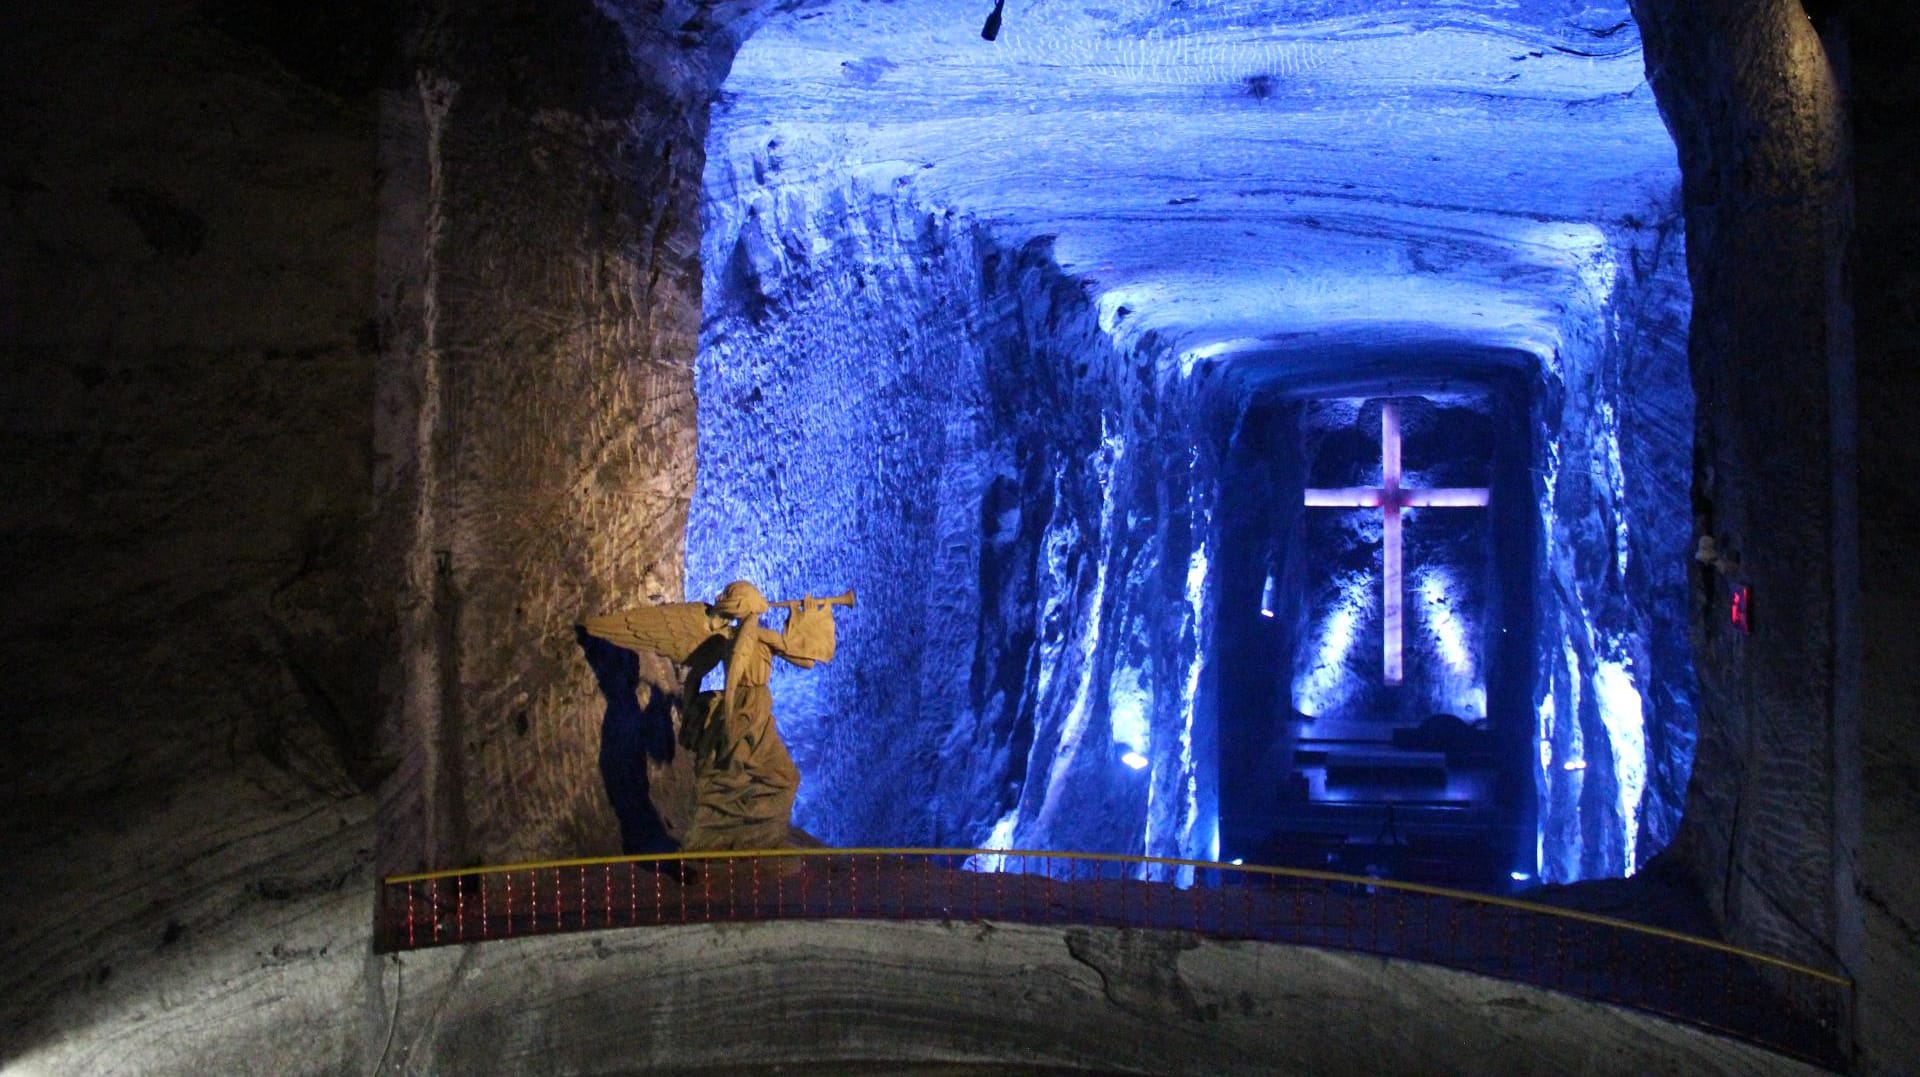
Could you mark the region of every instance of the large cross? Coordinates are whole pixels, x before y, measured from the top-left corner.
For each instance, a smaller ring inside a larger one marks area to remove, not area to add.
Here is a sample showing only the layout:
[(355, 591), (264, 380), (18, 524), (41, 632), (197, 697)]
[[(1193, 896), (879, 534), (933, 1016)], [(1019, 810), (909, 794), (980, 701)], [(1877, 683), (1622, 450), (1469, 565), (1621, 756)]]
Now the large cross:
[(1383, 477), (1381, 486), (1322, 489), (1310, 488), (1305, 491), (1306, 507), (1379, 508), (1383, 511), (1383, 536), (1384, 682), (1394, 686), (1403, 682), (1402, 640), (1403, 624), (1403, 602), (1401, 509), (1419, 507), (1486, 507), (1490, 490), (1483, 488), (1404, 489), (1401, 485), (1401, 440), (1399, 418), (1395, 404), (1385, 403), (1381, 412)]

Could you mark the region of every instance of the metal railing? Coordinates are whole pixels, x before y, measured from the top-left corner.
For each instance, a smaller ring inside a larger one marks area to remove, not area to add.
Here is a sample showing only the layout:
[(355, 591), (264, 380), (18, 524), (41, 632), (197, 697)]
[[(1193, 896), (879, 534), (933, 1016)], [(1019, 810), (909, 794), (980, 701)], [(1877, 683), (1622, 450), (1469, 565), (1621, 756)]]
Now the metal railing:
[(1319, 871), (1123, 855), (1019, 850), (873, 848), (705, 852), (551, 861), (387, 877), (381, 887), (375, 946), (380, 952), (604, 928), (803, 919), (970, 920), (1184, 930), (1224, 939), (1248, 939), (1362, 952), (1462, 969), (1649, 1012), (1757, 1043), (1820, 1065), (1841, 1067), (1852, 999), (1852, 981), (1831, 972), (1712, 940), (1586, 912), (1419, 884)]

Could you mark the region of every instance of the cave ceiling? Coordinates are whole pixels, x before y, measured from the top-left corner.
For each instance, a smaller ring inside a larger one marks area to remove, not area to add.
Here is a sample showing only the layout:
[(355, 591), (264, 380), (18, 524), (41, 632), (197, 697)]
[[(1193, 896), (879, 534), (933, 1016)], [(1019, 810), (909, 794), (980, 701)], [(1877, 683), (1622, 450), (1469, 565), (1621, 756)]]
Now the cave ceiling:
[(1555, 352), (1578, 296), (1613, 275), (1608, 231), (1642, 226), (1672, 201), (1679, 171), (1646, 78), (1638, 33), (1625, 5), (1533, 0), (1255, 2), (1251, 0), (1009, 0), (998, 41), (981, 39), (988, 0), (827, 0), (761, 11), (714, 108), (714, 150), (734, 162), (708, 181), (807, 187), (854, 181), (972, 216), (1009, 247), (1051, 236), (1056, 261), (1098, 295), (1105, 324), (1123, 345), (1146, 337), (1186, 357), (1240, 359), (1241, 370), (1285, 374), (1360, 348), (1390, 364)]

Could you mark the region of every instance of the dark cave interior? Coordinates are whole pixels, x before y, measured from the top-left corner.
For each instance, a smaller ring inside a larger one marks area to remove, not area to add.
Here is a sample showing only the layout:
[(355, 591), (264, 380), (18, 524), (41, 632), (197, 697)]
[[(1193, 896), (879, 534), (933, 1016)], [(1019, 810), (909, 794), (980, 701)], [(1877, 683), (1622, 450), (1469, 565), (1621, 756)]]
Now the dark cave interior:
[[(102, 5), (88, 14), (30, 0), (1, 17), (4, 233), (0, 233), (5, 700), (5, 1004), (0, 1067), (194, 1073), (296, 1057), (317, 1070), (380, 1063), (388, 971), (365, 951), (371, 884), (383, 872), (652, 848), (688, 778), (661, 735), (674, 673), (660, 661), (582, 646), (579, 619), (641, 601), (704, 597), (741, 575), (781, 594), (859, 589), (836, 663), (775, 687), (803, 782), (798, 823), (827, 841), (1053, 847), (1326, 866), (1512, 892), (1658, 923), (1681, 905), (1731, 943), (1845, 972), (1858, 986), (1850, 1051), (1860, 1072), (1900, 1073), (1920, 1027), (1917, 720), (1912, 504), (1884, 492), (1912, 473), (1920, 244), (1912, 9), (1886, 0), (1635, 0), (1631, 3), (1125, 0), (1080, 9), (1010, 0), (995, 42), (949, 3), (592, 2)], [(1405, 510), (1405, 683), (1383, 685), (1382, 512), (1308, 507), (1306, 490), (1384, 486), (1381, 409), (1400, 414), (1409, 486), (1489, 490), (1486, 507)]]

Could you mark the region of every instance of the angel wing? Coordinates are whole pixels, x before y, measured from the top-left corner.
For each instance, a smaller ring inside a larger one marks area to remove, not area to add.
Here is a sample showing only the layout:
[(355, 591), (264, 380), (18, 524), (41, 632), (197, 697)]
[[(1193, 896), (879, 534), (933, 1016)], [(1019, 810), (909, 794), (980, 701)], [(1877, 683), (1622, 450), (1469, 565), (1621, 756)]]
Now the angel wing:
[(685, 664), (697, 648), (722, 633), (711, 628), (705, 603), (660, 604), (589, 619), (583, 625), (589, 634), (630, 649), (659, 654), (678, 664)]

